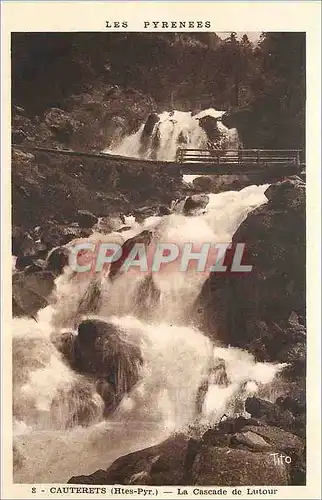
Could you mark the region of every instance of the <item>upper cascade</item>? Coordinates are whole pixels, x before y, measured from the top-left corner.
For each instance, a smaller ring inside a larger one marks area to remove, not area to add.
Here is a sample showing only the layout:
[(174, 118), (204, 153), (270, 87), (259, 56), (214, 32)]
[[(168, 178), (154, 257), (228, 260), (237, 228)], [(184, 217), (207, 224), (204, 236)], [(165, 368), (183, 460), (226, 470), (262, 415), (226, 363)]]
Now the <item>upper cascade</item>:
[(131, 135), (124, 138), (108, 151), (118, 155), (146, 159), (165, 161), (175, 161), (179, 148), (204, 149), (212, 148), (215, 149), (237, 149), (239, 145), (239, 141), (238, 134), (236, 129), (229, 129), (223, 125), (221, 119), (225, 111), (217, 111), (211, 107), (196, 114), (176, 110), (170, 111), (165, 111), (160, 114), (152, 113), (149, 115), (145, 123), (140, 126), (139, 130)]

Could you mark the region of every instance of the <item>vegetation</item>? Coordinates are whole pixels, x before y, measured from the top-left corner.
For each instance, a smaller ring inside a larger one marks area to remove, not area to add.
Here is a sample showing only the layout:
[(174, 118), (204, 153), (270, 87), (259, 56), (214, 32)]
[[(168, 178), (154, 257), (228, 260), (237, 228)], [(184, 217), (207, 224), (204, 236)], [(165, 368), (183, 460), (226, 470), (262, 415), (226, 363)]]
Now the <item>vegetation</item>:
[(185, 110), (213, 107), (226, 110), (248, 106), (258, 115), (265, 114), (262, 125), (270, 130), (272, 141), (277, 139), (281, 148), (281, 131), (285, 147), (304, 147), (305, 97), (305, 33), (262, 33), (258, 43), (253, 45), (245, 34), (240, 40), (234, 32), (223, 41), (214, 33), (125, 33), (47, 33), (15, 34), (12, 42), (13, 102), (27, 110), (29, 116), (41, 115), (51, 107), (59, 108), (77, 115), (75, 119), (84, 124), (82, 138), (89, 133), (88, 124), (92, 115), (91, 128), (97, 121), (106, 132), (106, 123), (114, 116), (125, 117), (134, 129), (151, 109), (162, 110), (172, 107)]

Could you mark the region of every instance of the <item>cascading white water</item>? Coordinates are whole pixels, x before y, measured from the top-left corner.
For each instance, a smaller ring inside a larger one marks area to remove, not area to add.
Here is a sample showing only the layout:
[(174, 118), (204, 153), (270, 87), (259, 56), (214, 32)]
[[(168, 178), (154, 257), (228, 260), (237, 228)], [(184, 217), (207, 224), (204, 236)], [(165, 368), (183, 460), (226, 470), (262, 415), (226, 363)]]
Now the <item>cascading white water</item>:
[[(161, 288), (161, 296), (145, 317), (137, 318), (137, 286), (142, 277), (125, 273), (110, 284), (105, 276), (101, 283), (103, 302), (98, 316), (121, 327), (127, 336), (141, 348), (144, 363), (140, 381), (129, 396), (125, 398), (115, 413), (104, 422), (101, 417), (101, 401), (90, 381), (78, 375), (65, 364), (50, 340), (53, 330), (59, 336), (59, 328), (70, 328), (86, 284), (70, 279), (66, 274), (59, 278), (57, 303), (38, 313), (38, 324), (28, 319), (14, 319), (15, 340), (14, 361), (16, 365), (15, 398), (17, 402), (15, 428), (17, 451), (22, 450), (23, 459), (14, 476), (17, 482), (66, 482), (72, 475), (90, 473), (99, 468), (106, 467), (119, 456), (156, 443), (192, 422), (195, 418), (197, 391), (207, 376), (213, 358), (225, 359), (227, 373), (231, 380), (227, 388), (210, 381), (203, 408), (203, 418), (213, 423), (224, 413), (234, 413), (242, 384), (249, 382), (244, 394), (251, 393), (261, 384), (271, 382), (281, 366), (256, 363), (251, 355), (238, 349), (215, 347), (201, 332), (187, 323), (190, 309), (207, 276), (196, 273), (179, 273), (175, 271), (155, 276), (156, 285)], [(156, 226), (159, 241), (175, 241), (179, 244), (188, 241), (228, 242), (248, 212), (265, 201), (264, 193), (266, 186), (251, 186), (239, 192), (227, 192), (210, 196), (210, 201), (204, 214), (188, 217), (178, 213), (144, 222), (143, 227)], [(68, 415), (78, 404), (78, 399), (83, 397), (85, 384), (86, 397), (92, 411), (90, 426), (68, 429)], [(143, 229), (141, 225), (134, 224), (131, 236)], [(78, 390), (71, 392), (71, 388), (76, 385)]]
[[(80, 303), (93, 278), (90, 274), (85, 278), (74, 277), (67, 271), (57, 279), (56, 301), (38, 314), (38, 323), (30, 319), (14, 319), (14, 424), (16, 463), (15, 482), (65, 482), (73, 475), (87, 474), (108, 466), (121, 455), (156, 444), (176, 430), (182, 430), (198, 420), (200, 425), (214, 424), (224, 414), (242, 413), (243, 402), (247, 395), (272, 382), (283, 366), (255, 362), (253, 356), (239, 349), (216, 345), (190, 323), (191, 310), (208, 273), (199, 273), (193, 270), (183, 273), (169, 263), (163, 272), (153, 275), (153, 282), (158, 292), (157, 297), (149, 296), (149, 285), (144, 296), (139, 292), (147, 275), (125, 273), (110, 281), (106, 272), (94, 278), (101, 294), (101, 301), (95, 317), (107, 321), (122, 330), (124, 338), (140, 348), (143, 362), (139, 381), (121, 403), (114, 413), (104, 420), (102, 416), (103, 403), (91, 379), (78, 374), (68, 366), (55, 346), (65, 330), (73, 330), (81, 320), (77, 315)], [(150, 217), (141, 224), (128, 219), (131, 229), (122, 233), (96, 234), (91, 237), (93, 241), (101, 240), (120, 243), (146, 229), (154, 230), (152, 243), (173, 242), (180, 246), (186, 243), (228, 243), (249, 212), (266, 201), (264, 192), (268, 186), (250, 186), (238, 192), (227, 192), (209, 195), (209, 203), (204, 211), (190, 217), (179, 212), (163, 217)], [(168, 112), (160, 121), (161, 139), (158, 154), (173, 156), (184, 123), (194, 124), (186, 130), (189, 145), (200, 146), (206, 138), (196, 119), (187, 113), (174, 112), (177, 122), (170, 131)], [(138, 155), (141, 143), (139, 133), (123, 141), (123, 152), (132, 156)], [(75, 417), (85, 408), (89, 426), (83, 428)], [(198, 402), (201, 387), (206, 387), (203, 400)]]
[(212, 131), (216, 136), (216, 140), (210, 141), (217, 147), (223, 149), (236, 149), (239, 143), (238, 134), (236, 129), (229, 129), (222, 124), (221, 118), (224, 113), (211, 108), (194, 115), (190, 112), (175, 111), (171, 112), (164, 112), (158, 115), (158, 119), (146, 138), (144, 135), (145, 124), (142, 124), (138, 131), (127, 137), (106, 152), (137, 158), (174, 161), (176, 157), (178, 148), (183, 147), (195, 149), (208, 149), (210, 139), (205, 130), (200, 124), (200, 120), (206, 117), (213, 118)]

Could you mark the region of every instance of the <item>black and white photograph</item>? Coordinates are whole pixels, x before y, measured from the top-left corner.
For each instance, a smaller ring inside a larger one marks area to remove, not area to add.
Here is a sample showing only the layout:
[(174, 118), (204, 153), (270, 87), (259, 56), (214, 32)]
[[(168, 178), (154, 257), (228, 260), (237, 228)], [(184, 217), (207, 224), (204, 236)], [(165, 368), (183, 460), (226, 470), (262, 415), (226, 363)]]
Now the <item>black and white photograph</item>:
[(10, 339), (12, 356), (12, 483), (29, 486), (30, 498), (41, 486), (53, 496), (80, 493), (105, 497), (137, 495), (141, 497), (222, 497), (243, 486), (244, 495), (278, 497), (279, 486), (307, 486), (307, 423), (307, 336), (320, 334), (307, 329), (306, 157), (307, 39), (305, 31), (217, 31), (206, 16), (172, 21), (143, 18), (141, 31), (132, 31), (121, 8), (117, 17), (106, 18), (104, 31), (17, 31), (11, 33), (11, 203), (12, 318)]

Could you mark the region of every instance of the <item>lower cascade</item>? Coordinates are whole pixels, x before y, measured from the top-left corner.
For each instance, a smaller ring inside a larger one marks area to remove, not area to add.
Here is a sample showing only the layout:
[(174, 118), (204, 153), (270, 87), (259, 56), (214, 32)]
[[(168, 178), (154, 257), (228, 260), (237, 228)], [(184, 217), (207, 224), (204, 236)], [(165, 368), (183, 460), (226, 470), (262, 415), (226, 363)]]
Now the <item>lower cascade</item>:
[[(145, 274), (125, 272), (109, 276), (109, 269), (95, 275), (77, 276), (67, 268), (56, 280), (56, 291), (50, 305), (39, 311), (36, 319), (13, 318), (14, 456), (15, 482), (63, 483), (76, 474), (89, 474), (102, 467), (106, 468), (118, 457), (158, 443), (176, 432), (194, 432), (205, 429), (226, 417), (245, 414), (244, 402), (248, 396), (258, 393), (267, 397), (274, 391), (274, 381), (284, 364), (258, 363), (251, 354), (241, 349), (222, 345), (219, 341), (209, 339), (192, 320), (193, 308), (208, 274), (191, 269), (183, 273), (171, 265), (159, 273)], [(130, 218), (123, 233), (94, 234), (93, 239), (104, 241), (125, 241), (145, 231), (151, 231), (152, 243), (173, 242), (180, 246), (186, 242), (201, 243), (228, 243), (249, 212), (267, 201), (264, 193), (268, 185), (262, 185), (210, 195), (206, 208), (191, 215), (184, 214), (179, 208), (168, 215), (148, 217), (142, 223)], [(169, 150), (173, 156), (174, 147), (170, 140)], [(160, 121), (161, 145), (163, 121), (161, 116)], [(159, 147), (157, 155), (167, 147)], [(130, 136), (128, 143), (135, 143)]]

